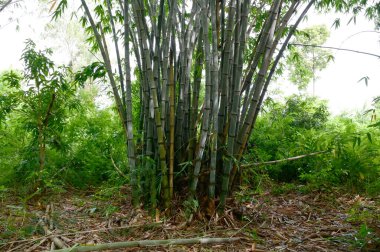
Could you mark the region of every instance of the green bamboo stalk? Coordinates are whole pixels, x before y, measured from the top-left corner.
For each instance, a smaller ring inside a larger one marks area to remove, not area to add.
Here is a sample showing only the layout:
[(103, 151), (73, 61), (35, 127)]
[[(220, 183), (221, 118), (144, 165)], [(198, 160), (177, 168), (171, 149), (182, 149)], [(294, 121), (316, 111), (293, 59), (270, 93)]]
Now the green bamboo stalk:
[[(151, 162), (155, 159), (154, 154), (154, 149), (153, 151), (154, 142), (153, 138), (154, 132), (153, 126), (154, 124), (153, 117), (152, 119), (149, 115), (147, 121), (147, 128), (144, 129), (147, 131), (146, 147), (145, 152), (144, 164), (142, 168), (144, 170), (142, 176), (142, 184), (145, 185), (145, 192), (150, 194), (150, 202), (152, 207), (152, 211), (156, 205), (156, 200), (157, 202), (156, 195), (157, 195), (156, 191), (156, 187), (152, 180), (154, 178), (149, 178), (150, 175), (155, 175), (155, 179), (156, 177), (156, 165)], [(152, 102), (149, 103), (152, 104)]]
[[(112, 70), (110, 59), (108, 54), (107, 45), (104, 38), (104, 33), (100, 34), (93, 19), (90, 11), (87, 5), (85, 0), (81, 0), (82, 5), (89, 20), (101, 53), (103, 59), (113, 92), (119, 115), (123, 124), (124, 129), (127, 137), (127, 141), (128, 155), (130, 159), (131, 179), (131, 184), (133, 193), (133, 203), (136, 207), (139, 202), (139, 191), (137, 181), (134, 176), (135, 176), (136, 172), (134, 149), (133, 138), (133, 134), (131, 136), (131, 132), (133, 133), (132, 119), (128, 117), (128, 113), (123, 106), (123, 102), (120, 96)], [(129, 116), (132, 112), (130, 111)], [(132, 140), (132, 143), (129, 141)]]
[(218, 137), (222, 146), (225, 142), (225, 134), (224, 134), (227, 121), (227, 115), (226, 117), (228, 100), (227, 94), (228, 90), (227, 85), (229, 79), (230, 69), (230, 57), (232, 54), (231, 50), (232, 48), (232, 34), (234, 19), (235, 12), (235, 8), (234, 1), (230, 1), (227, 25), (223, 38), (223, 43), (222, 60), (220, 64), (221, 77), (220, 81), (221, 93), (219, 114)]
[(127, 1), (128, 0), (124, 0), (124, 50), (125, 64), (126, 86), (126, 109), (127, 131), (128, 157), (128, 163), (130, 168), (131, 178), (130, 182), (133, 188), (132, 195), (133, 204), (136, 208), (140, 202), (140, 191), (138, 187), (138, 180), (136, 164), (135, 147), (133, 128), (132, 105), (132, 93), (130, 69), (129, 48), (129, 29), (130, 25), (129, 18), (129, 5)]
[(175, 139), (175, 99), (174, 78), (174, 70), (173, 61), (174, 56), (172, 50), (170, 53), (170, 59), (169, 80), (169, 103), (170, 109), (169, 124), (170, 130), (169, 128), (170, 134), (170, 145), (169, 150), (170, 148), (169, 165), (169, 179), (170, 193), (171, 197), (173, 196), (174, 178), (174, 164), (175, 154), (174, 149)]
[[(162, 59), (161, 66), (162, 83), (161, 108), (161, 120), (162, 126), (166, 131), (168, 128), (166, 125), (167, 109), (169, 101), (168, 100), (168, 74), (169, 68), (168, 64), (169, 52), (169, 39), (171, 32), (171, 24), (172, 26), (171, 18), (173, 14), (173, 8), (170, 9), (168, 17), (168, 21), (166, 23), (164, 16), (164, 0), (160, 4), (160, 16), (162, 20), (162, 47), (163, 49), (161, 54), (160, 52), (161, 61)], [(158, 43), (158, 37), (155, 42)]]
[[(196, 131), (197, 124), (197, 120), (199, 108), (199, 100), (200, 86), (202, 77), (203, 61), (203, 54), (202, 49), (203, 45), (202, 38), (199, 34), (198, 41), (195, 58), (196, 62), (194, 68), (193, 78), (192, 101), (192, 107), (190, 117), (190, 139), (188, 151), (188, 160), (193, 160), (194, 157), (195, 147), (197, 136), (197, 129)], [(200, 28), (200, 34), (202, 34), (202, 28)]]
[[(175, 144), (177, 148), (177, 155), (179, 160), (183, 159), (182, 158), (183, 146), (183, 129), (184, 107), (184, 99), (185, 79), (185, 75), (184, 73), (186, 68), (185, 63), (185, 47), (184, 43), (185, 41), (184, 20), (183, 16), (181, 22), (177, 22), (175, 15), (173, 18), (174, 24), (177, 28), (177, 32), (179, 35), (178, 43), (179, 47), (179, 65), (176, 73), (179, 74), (179, 87), (177, 100), (176, 113), (176, 123), (175, 140)], [(173, 6), (173, 8), (178, 8), (177, 6)], [(183, 8), (185, 4), (183, 1)], [(181, 29), (178, 29), (180, 25)], [(176, 4), (176, 1), (173, 2)]]
[[(254, 126), (262, 104), (264, 100), (267, 90), (268, 87), (275, 72), (277, 66), (285, 51), (290, 40), (300, 23), (303, 19), (313, 4), (314, 4), (315, 0), (312, 0), (305, 8), (304, 10), (298, 18), (296, 22), (291, 28), (274, 61), (271, 68), (267, 78), (266, 78), (263, 90), (259, 100), (255, 115), (252, 124), (252, 126), (250, 134), (252, 133)], [(294, 3), (296, 4), (292, 5), (288, 12), (283, 19), (282, 24), (282, 26), (279, 30), (278, 34), (282, 34), (282, 33), (286, 26), (291, 16), (291, 15), (295, 10), (298, 4), (299, 3)], [(281, 37), (282, 36), (276, 36), (274, 44), (278, 44)]]
[(212, 49), (211, 56), (212, 54), (211, 70), (212, 92), (213, 96), (212, 113), (212, 120), (213, 126), (211, 130), (210, 144), (211, 154), (210, 170), (209, 181), (209, 197), (212, 201), (215, 197), (216, 170), (217, 155), (218, 141), (218, 122), (219, 100), (219, 92), (218, 67), (218, 46), (217, 23), (216, 17), (217, 13), (215, 1), (210, 1), (210, 6), (212, 34)]
[(220, 2), (221, 16), (221, 23), (220, 27), (221, 31), (220, 40), (220, 44), (218, 46), (221, 48), (223, 48), (223, 44), (225, 43), (224, 35), (225, 37), (225, 3), (226, 5), (225, 0), (221, 0)]
[(123, 122), (126, 121), (124, 115), (122, 101), (119, 94), (112, 70), (112, 68), (110, 60), (107, 52), (105, 48), (107, 44), (103, 44), (104, 39), (103, 41), (101, 34), (99, 32), (93, 19), (90, 11), (85, 0), (81, 0), (82, 5), (85, 11), (85, 13), (88, 18), (90, 22), (90, 24), (95, 36), (95, 38), (99, 46), (100, 51), (105, 64), (106, 69), (108, 77), (109, 77), (114, 96), (118, 111), (121, 117)]
[(146, 44), (147, 40), (146, 33), (143, 16), (143, 11), (137, 0), (134, 0), (132, 4), (133, 8), (133, 11), (135, 15), (139, 31), (138, 35), (142, 37), (142, 43), (140, 46), (144, 52), (145, 60), (145, 65), (150, 86), (150, 93), (152, 98), (154, 119), (155, 123), (155, 127), (157, 136), (158, 153), (160, 161), (162, 193), (163, 201), (165, 208), (170, 208), (170, 193), (168, 179), (168, 169), (166, 161), (166, 149), (164, 137), (164, 132), (161, 123), (161, 114), (159, 106), (159, 102), (157, 91), (157, 84), (154, 80), (150, 57), (150, 53)]
[(120, 54), (118, 42), (118, 37), (116, 33), (115, 25), (113, 16), (111, 8), (111, 2), (110, 0), (106, 0), (107, 9), (110, 20), (112, 32), (114, 43), (115, 50), (116, 54), (117, 62), (118, 69), (120, 82), (121, 92), (122, 101), (124, 106), (126, 106), (126, 96), (125, 92), (124, 79)]
[(269, 23), (271, 23), (269, 33), (268, 40), (266, 44), (266, 50), (263, 56), (263, 60), (256, 79), (254, 85), (254, 91), (252, 97), (253, 98), (249, 100), (251, 104), (248, 111), (240, 130), (234, 148), (234, 152), (237, 156), (241, 156), (242, 153), (245, 147), (245, 143), (246, 143), (251, 125), (258, 102), (263, 86), (263, 81), (265, 78), (271, 59), (271, 51), (275, 29), (277, 21), (277, 18), (281, 0), (277, 0), (273, 2), (274, 6)]
[(198, 183), (200, 170), (202, 161), (203, 155), (205, 148), (209, 130), (210, 105), (211, 91), (211, 73), (210, 75), (211, 67), (211, 62), (210, 47), (208, 35), (208, 31), (209, 23), (207, 19), (207, 15), (208, 11), (205, 1), (197, 0), (201, 7), (201, 23), (203, 30), (203, 38), (205, 61), (206, 83), (204, 109), (202, 122), (201, 133), (199, 143), (199, 148), (196, 154), (194, 162), (194, 170), (193, 175), (192, 182), (190, 186), (190, 196), (191, 198), (195, 197)]
[(275, 1), (271, 6), (270, 11), (269, 18), (265, 20), (264, 27), (259, 37), (260, 38), (258, 44), (254, 50), (253, 58), (252, 58), (250, 66), (242, 85), (243, 85), (242, 90), (242, 91), (246, 91), (249, 86), (249, 84), (251, 84), (252, 79), (261, 59), (265, 52), (266, 46), (270, 35), (269, 31), (272, 26), (275, 16), (273, 15), (277, 14), (275, 11), (277, 4), (280, 4), (279, 1)]
[[(266, 94), (262, 92), (259, 93), (261, 94), (257, 94), (253, 97), (252, 102), (253, 106), (254, 104), (254, 111), (253, 115), (250, 115), (249, 119), (251, 120), (247, 122), (248, 130), (245, 136), (242, 140), (242, 144), (246, 144), (248, 138), (247, 133), (248, 135), (252, 132), (254, 118), (257, 117), (258, 110), (257, 107), (261, 99), (260, 97)], [(314, 4), (315, 0), (311, 0), (308, 4), (303, 11), (288, 35), (278, 55), (281, 57), (286, 47), (296, 28), (299, 24), (304, 16), (306, 15), (308, 11), (311, 7)], [(238, 154), (239, 158), (242, 155), (244, 150), (243, 145), (241, 145)], [(264, 78), (260, 79), (261, 83), (265, 82), (264, 81)], [(272, 53), (273, 55), (274, 49), (272, 47), (271, 55)], [(263, 83), (259, 85), (263, 86)], [(273, 70), (274, 72), (274, 68), (272, 68)], [(269, 81), (268, 84), (269, 86)]]
[[(184, 87), (184, 101), (183, 112), (184, 116), (183, 125), (183, 145), (188, 147), (189, 143), (189, 139), (193, 136), (190, 135), (190, 131), (191, 101), (191, 93), (190, 76), (196, 39), (196, 35), (199, 30), (199, 22), (198, 17), (200, 16), (195, 14), (198, 12), (198, 4), (194, 1), (193, 4), (187, 28), (185, 34), (185, 41), (183, 42), (185, 45), (185, 49), (184, 54), (185, 58)], [(187, 155), (184, 154), (183, 157), (185, 159)], [(188, 151), (185, 147), (183, 151)]]
[[(234, 90), (232, 98), (232, 103), (228, 136), (227, 148), (227, 152), (229, 156), (224, 165), (223, 173), (222, 186), (222, 192), (221, 192), (219, 208), (223, 210), (225, 205), (225, 201), (228, 194), (230, 174), (230, 172), (233, 166), (234, 147), (238, 125), (238, 118), (240, 103), (240, 91), (241, 87), (240, 83), (242, 74), (243, 62), (243, 54), (245, 46), (246, 37), (246, 33), (248, 18), (248, 10), (249, 0), (244, 0), (242, 5), (241, 24), (240, 30), (235, 39), (239, 41), (238, 46), (235, 47), (236, 52), (235, 53), (235, 63), (233, 76), (234, 80)], [(240, 7), (238, 2), (238, 6)]]

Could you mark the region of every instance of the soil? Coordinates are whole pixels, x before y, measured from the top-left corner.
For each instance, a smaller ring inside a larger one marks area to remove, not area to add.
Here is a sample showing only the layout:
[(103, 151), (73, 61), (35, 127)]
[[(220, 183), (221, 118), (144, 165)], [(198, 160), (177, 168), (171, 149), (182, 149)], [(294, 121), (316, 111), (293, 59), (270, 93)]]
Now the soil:
[(26, 203), (22, 200), (11, 196), (0, 198), (0, 251), (44, 251), (58, 248), (52, 237), (57, 238), (67, 247), (124, 241), (174, 239), (201, 237), (240, 237), (240, 241), (209, 245), (184, 245), (120, 249), (115, 251), (380, 251), (380, 198), (369, 198), (337, 192), (322, 193), (316, 192), (305, 194), (293, 191), (277, 195), (269, 193), (245, 196), (243, 202), (231, 202), (223, 215), (214, 214), (211, 219), (199, 212), (191, 216), (184, 209), (175, 206), (170, 218), (165, 217), (165, 213), (156, 212), (155, 216), (144, 210), (135, 210), (122, 190), (108, 195), (91, 192), (73, 192), (30, 200)]

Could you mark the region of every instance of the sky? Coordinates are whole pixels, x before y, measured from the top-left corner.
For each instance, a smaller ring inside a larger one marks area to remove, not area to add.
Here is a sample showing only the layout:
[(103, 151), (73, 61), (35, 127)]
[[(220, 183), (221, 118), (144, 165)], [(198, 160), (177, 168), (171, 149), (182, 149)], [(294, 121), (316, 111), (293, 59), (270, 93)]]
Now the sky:
[[(360, 111), (371, 106), (372, 99), (376, 96), (380, 96), (380, 59), (375, 57), (347, 52), (333, 50), (335, 61), (329, 64), (327, 68), (318, 73), (318, 77), (315, 83), (315, 94), (323, 99), (328, 100), (330, 111), (334, 114), (338, 114), (344, 112), (351, 112)], [(40, 4), (38, 8), (34, 8), (38, 4), (36, 0), (29, 0), (26, 7), (15, 9), (10, 13), (5, 11), (0, 14), (0, 72), (11, 68), (22, 69), (22, 64), (19, 60), (23, 50), (25, 40), (29, 38), (42, 43), (37, 43), (42, 47), (53, 47), (54, 45), (49, 44), (49, 40), (40, 35), (45, 32), (45, 25), (51, 21), (48, 12), (38, 11), (34, 11), (43, 9)], [(302, 24), (300, 28), (305, 28), (310, 26), (324, 24), (331, 29), (330, 36), (325, 45), (334, 47), (351, 49), (380, 55), (380, 33), (372, 32), (358, 33), (364, 31), (373, 31), (374, 27), (373, 22), (367, 20), (363, 17), (358, 18), (356, 24), (347, 24), (350, 17), (338, 15), (332, 13), (326, 14), (318, 14), (311, 12), (308, 16), (307, 21)], [(67, 54), (61, 53), (53, 59), (59, 64), (68, 64), (68, 59)], [(283, 90), (284, 94), (287, 95), (298, 92), (297, 88), (287, 85)], [(337, 16), (341, 18), (341, 28), (335, 29), (332, 25)], [(365, 85), (364, 81), (358, 82), (364, 76), (369, 78), (368, 86)], [(312, 94), (312, 85), (309, 86), (308, 93)], [(9, 20), (10, 15), (13, 20)], [(18, 21), (14, 20), (18, 17)]]

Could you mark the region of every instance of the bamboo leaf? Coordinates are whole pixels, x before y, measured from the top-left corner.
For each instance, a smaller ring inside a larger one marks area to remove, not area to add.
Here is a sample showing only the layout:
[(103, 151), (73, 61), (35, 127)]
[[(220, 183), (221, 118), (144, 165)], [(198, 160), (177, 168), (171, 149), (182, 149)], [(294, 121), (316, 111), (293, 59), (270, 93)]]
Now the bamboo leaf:
[(328, 55), (327, 62), (332, 62), (330, 61), (334, 62), (335, 61), (335, 57), (332, 55)]
[(368, 86), (369, 77), (367, 76), (365, 76), (361, 78), (358, 82), (358, 83), (362, 81), (364, 81), (366, 86)]
[(338, 29), (340, 26), (340, 18), (339, 18), (335, 19), (335, 21), (333, 23), (332, 27), (335, 27), (333, 28)]
[(378, 122), (377, 122), (368, 126), (369, 127), (380, 127), (380, 121)]
[(368, 139), (370, 142), (371, 144), (372, 142), (372, 136), (370, 132), (367, 132), (366, 134)]

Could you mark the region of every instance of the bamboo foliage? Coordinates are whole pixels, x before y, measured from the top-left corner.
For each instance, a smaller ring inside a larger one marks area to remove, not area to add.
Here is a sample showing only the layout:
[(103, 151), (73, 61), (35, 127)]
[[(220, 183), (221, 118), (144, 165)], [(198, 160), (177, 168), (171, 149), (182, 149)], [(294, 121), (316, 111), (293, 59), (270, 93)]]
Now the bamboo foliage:
[[(90, 4), (92, 11), (85, 0), (81, 0), (85, 20), (84, 25), (90, 38), (100, 51), (123, 127), (125, 128), (127, 152), (134, 206), (143, 203), (156, 209), (156, 201), (165, 208), (169, 208), (176, 192), (184, 192), (192, 199), (205, 195), (213, 202), (219, 199), (219, 209), (223, 209), (228, 196), (239, 172), (238, 167), (271, 79), (291, 37), (300, 22), (315, 1), (311, 0), (305, 6), (299, 1), (272, 0), (268, 1), (236, 0), (205, 0), (185, 1), (169, 0), (151, 1), (139, 0), (123, 1), (107, 0)], [(140, 97), (139, 125), (133, 125), (132, 117), (132, 94), (132, 85), (138, 85)], [(247, 51), (247, 41), (252, 38), (256, 41), (253, 50)], [(131, 76), (131, 65), (136, 65), (139, 75)], [(109, 43), (113, 43), (111, 56), (108, 47)], [(297, 18), (294, 24), (289, 23), (296, 14)], [(136, 142), (142, 147), (136, 149)], [(120, 53), (123, 46), (124, 56)], [(139, 139), (136, 132), (141, 132)], [(136, 156), (144, 157), (136, 160)]]

